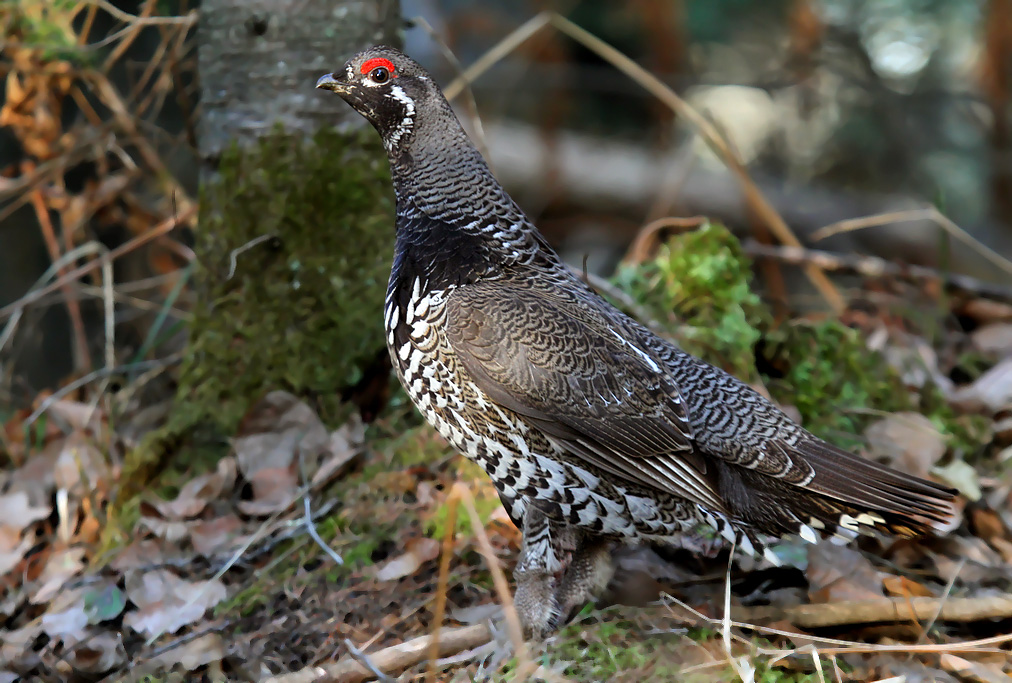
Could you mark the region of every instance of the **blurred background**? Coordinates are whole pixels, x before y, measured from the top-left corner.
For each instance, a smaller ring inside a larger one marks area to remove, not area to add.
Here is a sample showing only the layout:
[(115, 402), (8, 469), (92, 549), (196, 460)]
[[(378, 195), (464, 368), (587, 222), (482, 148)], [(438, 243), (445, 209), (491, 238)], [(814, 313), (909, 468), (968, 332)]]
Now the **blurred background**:
[[(805, 243), (820, 228), (848, 219), (897, 212), (900, 220), (810, 243), (815, 248), (870, 254), (1007, 283), (1009, 276), (990, 258), (954, 239), (923, 211), (933, 206), (999, 255), (1012, 253), (1012, 136), (1009, 111), (1012, 65), (1012, 0), (658, 0), (545, 2), (430, 0), (361, 3), (211, 2), (57, 2), (25, 0), (4, 3), (3, 98), (0, 116), (0, 401), (18, 406), (65, 377), (91, 369), (106, 324), (99, 267), (24, 302), (26, 292), (38, 292), (40, 277), (66, 276), (89, 254), (126, 246), (129, 253), (113, 262), (116, 338), (124, 357), (150, 356), (154, 341), (178, 350), (183, 331), (164, 322), (183, 317), (191, 296), (183, 272), (192, 259), (192, 217), (168, 231), (164, 221), (194, 208), (202, 166), (221, 151), (212, 131), (224, 117), (213, 97), (219, 82), (246, 82), (256, 119), (256, 89), (269, 103), (284, 80), (317, 126), (347, 113), (311, 89), (316, 76), (340, 66), (353, 49), (345, 42), (314, 44), (311, 63), (276, 56), (289, 17), (324, 3), (338, 24), (361, 7), (394, 35), (443, 85), (538, 12), (552, 8), (623, 52), (679, 93), (723, 133), (763, 193)], [(455, 105), (507, 187), (569, 261), (608, 275), (642, 227), (659, 217), (707, 215), (744, 236), (770, 242), (765, 225), (750, 214), (735, 178), (687, 124), (615, 67), (549, 26), (530, 38), (481, 75)], [(256, 53), (271, 70), (268, 78), (253, 78), (240, 60), (225, 75), (197, 68), (201, 34), (262, 37)], [(287, 111), (262, 110), (254, 127), (294, 121)], [(209, 11), (240, 6), (228, 27), (216, 26)], [(795, 304), (806, 306), (806, 285), (799, 279)]]

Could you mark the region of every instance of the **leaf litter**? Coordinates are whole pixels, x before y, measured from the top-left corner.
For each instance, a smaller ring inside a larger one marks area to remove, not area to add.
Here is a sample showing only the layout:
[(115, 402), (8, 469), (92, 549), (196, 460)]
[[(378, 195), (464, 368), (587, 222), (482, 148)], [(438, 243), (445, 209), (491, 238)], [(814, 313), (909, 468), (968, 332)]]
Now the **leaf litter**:
[[(508, 570), (521, 539), (480, 470), (463, 460), (448, 457), (445, 443), (426, 426), (405, 427), (402, 415), (385, 416), (367, 430), (357, 419), (329, 430), (307, 403), (281, 391), (268, 393), (244, 418), (227, 454), (210, 471), (190, 476), (165, 493), (147, 492), (138, 503), (135, 533), (124, 543), (100, 552), (97, 533), (118, 483), (117, 440), (99, 410), (86, 415), (74, 405), (63, 411), (69, 432), (51, 431), (5, 478), (0, 505), (0, 562), (5, 569), (3, 612), (8, 618), (0, 651), (0, 671), (107, 674), (139, 662), (145, 671), (238, 672), (228, 658), (235, 653), (280, 676), (315, 663), (358, 661), (352, 653), (379, 653), (430, 633), (434, 594), (446, 590), (448, 627), (474, 628), (502, 618), (501, 606), (469, 523), (457, 521), (451, 547), (449, 583), (441, 588), (437, 577), (449, 490), (459, 481), (470, 488), (497, 561)], [(889, 618), (811, 630), (793, 624), (792, 610), (816, 604), (826, 611), (859, 606), (875, 616), (888, 601), (1002, 599), (1011, 584), (1010, 477), (992, 460), (958, 458), (936, 423), (917, 411), (878, 415), (864, 431), (865, 455), (924, 476), (934, 476), (959, 487), (967, 506), (947, 537), (913, 541), (866, 538), (850, 546), (784, 541), (777, 552), (789, 560), (780, 568), (740, 560), (754, 572), (732, 571), (729, 598), (733, 615), (753, 616), (753, 630), (739, 628), (729, 646), (734, 660), (803, 646), (827, 649), (819, 639), (831, 634), (873, 648), (865, 652), (839, 651), (848, 680), (896, 676), (998, 681), (1011, 670), (1005, 658), (972, 651), (943, 652), (938, 659), (904, 660), (874, 652), (875, 647), (912, 641), (946, 643), (1007, 630), (1012, 617), (964, 622), (894, 622)], [(618, 572), (598, 611), (588, 611), (545, 644), (541, 674), (583, 680), (599, 671), (598, 657), (616, 658), (638, 676), (701, 675), (700, 680), (731, 680), (725, 647), (707, 633), (721, 620), (726, 552), (709, 559), (680, 549), (615, 549)], [(1001, 400), (994, 372), (1005, 372), (1001, 358), (973, 380), (955, 387), (949, 396), (961, 410), (991, 411)], [(508, 661), (510, 646), (493, 644), (445, 660), (447, 670), (480, 672)], [(917, 359), (935, 364), (918, 376), (900, 353), (892, 354), (911, 387), (945, 370), (942, 358), (916, 351)], [(790, 653), (768, 666), (784, 675), (812, 675), (812, 658)], [(1012, 445), (1002, 426), (1008, 412), (994, 411), (994, 453)], [(334, 563), (306, 533), (307, 501), (314, 530), (345, 564)], [(648, 605), (664, 593), (686, 601), (694, 613)], [(737, 673), (759, 677), (764, 669), (750, 665)], [(114, 448), (99, 447), (98, 431)]]

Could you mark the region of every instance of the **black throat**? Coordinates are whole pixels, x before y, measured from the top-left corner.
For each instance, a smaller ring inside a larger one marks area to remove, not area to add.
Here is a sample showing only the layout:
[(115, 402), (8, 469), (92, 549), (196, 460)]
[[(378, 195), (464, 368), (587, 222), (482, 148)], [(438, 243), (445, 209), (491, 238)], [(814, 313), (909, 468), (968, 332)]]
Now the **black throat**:
[(468, 284), (492, 276), (502, 266), (492, 244), (480, 235), (466, 232), (453, 225), (438, 219), (431, 218), (415, 210), (402, 212), (400, 202), (398, 208), (396, 245), (389, 287), (405, 287), (412, 289), (416, 278), (421, 281), (421, 286), (428, 290), (442, 290)]

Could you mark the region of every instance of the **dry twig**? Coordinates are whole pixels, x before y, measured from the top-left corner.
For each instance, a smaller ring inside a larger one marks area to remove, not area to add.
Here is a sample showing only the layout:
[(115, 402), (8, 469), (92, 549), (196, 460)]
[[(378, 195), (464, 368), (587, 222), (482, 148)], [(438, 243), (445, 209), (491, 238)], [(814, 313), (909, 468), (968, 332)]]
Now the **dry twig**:
[(820, 628), (868, 623), (901, 622), (913, 620), (928, 621), (937, 616), (937, 620), (955, 622), (968, 622), (1012, 618), (1012, 594), (1001, 597), (973, 598), (948, 598), (940, 606), (940, 599), (931, 597), (900, 597), (865, 601), (799, 605), (783, 608), (771, 606), (753, 607), (736, 611), (734, 616), (736, 620), (748, 622), (785, 619), (801, 628)]
[(840, 221), (821, 228), (812, 234), (812, 240), (818, 241), (837, 234), (895, 223), (920, 220), (929, 220), (933, 221), (951, 235), (975, 251), (1007, 274), (1012, 275), (1012, 261), (982, 243), (933, 206), (921, 209), (893, 212)]
[[(349, 657), (319, 666), (308, 667), (299, 671), (268, 678), (265, 683), (360, 683), (371, 679), (374, 675), (368, 668), (353, 658)], [(397, 674), (423, 661), (429, 654), (433, 636), (427, 635), (368, 654), (369, 660), (375, 668), (387, 674)], [(459, 628), (445, 629), (441, 632), (438, 647), (438, 656), (445, 657), (483, 645), (492, 639), (492, 634), (487, 626), (479, 624)]]
[[(507, 36), (485, 54), (443, 91), (449, 100), (460, 93), (465, 84), (469, 84), (496, 63), (546, 26), (550, 25), (589, 49), (627, 75), (656, 98), (690, 123), (738, 178), (745, 195), (746, 202), (759, 219), (763, 220), (783, 244), (800, 247), (800, 242), (777, 211), (767, 200), (725, 140), (713, 125), (658, 78), (618, 50), (556, 12), (544, 11), (530, 19)], [(841, 312), (845, 307), (845, 300), (823, 272), (814, 266), (805, 266), (804, 271), (835, 312)]]
[(869, 255), (836, 253), (799, 247), (766, 245), (750, 241), (743, 244), (744, 251), (750, 257), (762, 259), (773, 259), (792, 265), (814, 264), (827, 271), (845, 271), (872, 278), (895, 277), (942, 283), (947, 289), (967, 292), (980, 296), (1003, 301), (1012, 301), (1012, 288), (980, 280), (969, 276), (942, 272), (923, 266), (900, 263)]
[(18, 311), (59, 289), (66, 283), (77, 279), (101, 266), (107, 261), (112, 261), (169, 232), (196, 215), (197, 207), (194, 205), (160, 223), (144, 233), (135, 237), (98, 258), (73, 270), (46, 286), (28, 293), (19, 299), (7, 305), (0, 309), (0, 319), (4, 319)]

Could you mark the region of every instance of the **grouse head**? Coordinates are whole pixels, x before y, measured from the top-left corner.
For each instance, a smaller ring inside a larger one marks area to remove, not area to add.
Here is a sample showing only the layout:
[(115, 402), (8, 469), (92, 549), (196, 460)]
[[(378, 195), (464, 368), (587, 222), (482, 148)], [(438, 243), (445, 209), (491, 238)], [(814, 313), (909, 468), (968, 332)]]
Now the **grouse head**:
[(423, 102), (442, 99), (436, 87), (420, 65), (394, 48), (381, 45), (364, 50), (352, 57), (343, 70), (322, 76), (316, 84), (317, 88), (330, 90), (338, 94), (371, 123), (379, 133), (388, 151), (394, 152), (406, 145), (416, 132), (416, 113)]

